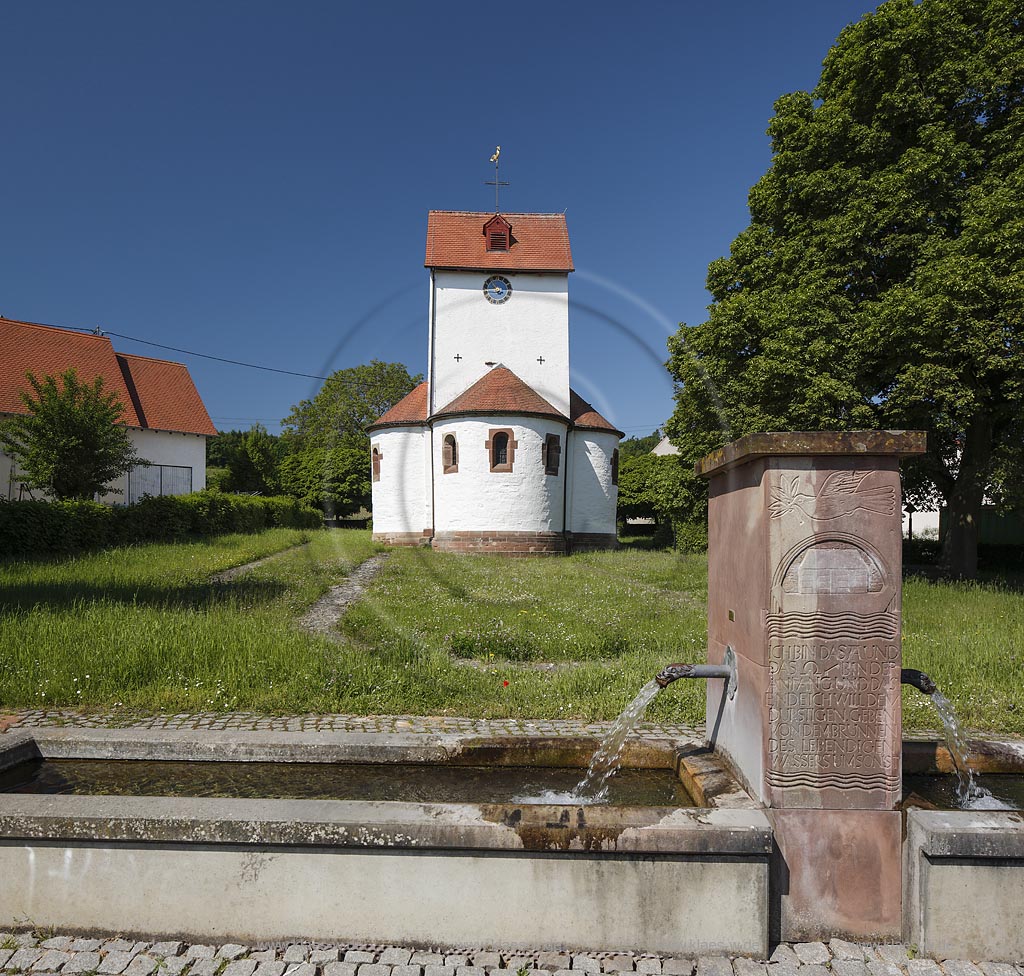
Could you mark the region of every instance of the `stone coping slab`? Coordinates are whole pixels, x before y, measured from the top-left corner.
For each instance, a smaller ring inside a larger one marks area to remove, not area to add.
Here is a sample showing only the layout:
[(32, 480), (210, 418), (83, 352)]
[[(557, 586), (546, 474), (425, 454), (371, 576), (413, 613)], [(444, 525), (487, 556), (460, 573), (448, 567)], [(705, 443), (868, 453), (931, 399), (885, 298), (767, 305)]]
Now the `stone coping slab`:
[(695, 473), (707, 477), (759, 458), (773, 456), (893, 456), (901, 458), (923, 454), (926, 449), (926, 431), (868, 430), (864, 431), (817, 431), (752, 433), (731, 442), (712, 452), (695, 464)]
[(1024, 812), (992, 810), (959, 810), (949, 811), (913, 810), (908, 812), (908, 831), (912, 829), (919, 837), (919, 849), (930, 858), (1003, 859), (1024, 859)]
[(361, 801), (84, 796), (0, 794), (0, 837), (9, 840), (69, 841), (302, 847), (379, 848), (406, 850), (484, 850), (613, 853), (687, 854), (765, 857), (772, 851), (771, 827), (762, 811), (695, 808), (582, 807), (502, 804), (437, 804)]

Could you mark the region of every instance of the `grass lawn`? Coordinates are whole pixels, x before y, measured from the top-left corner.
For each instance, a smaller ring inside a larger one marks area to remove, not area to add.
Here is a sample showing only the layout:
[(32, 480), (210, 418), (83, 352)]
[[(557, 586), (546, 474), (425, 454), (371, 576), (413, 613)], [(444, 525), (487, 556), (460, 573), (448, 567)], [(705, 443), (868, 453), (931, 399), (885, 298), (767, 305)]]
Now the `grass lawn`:
[[(54, 561), (0, 563), (0, 707), (70, 707), (101, 710), (328, 712), (611, 719), (658, 669), (670, 661), (703, 659), (705, 638), (706, 561), (703, 557), (634, 549), (556, 559), (508, 560), (497, 557), (462, 557), (419, 550), (395, 550), (363, 600), (349, 609), (334, 641), (306, 634), (294, 625), (304, 608), (375, 550), (367, 531), (273, 531), (254, 536), (231, 536), (204, 543), (142, 547)], [(1024, 594), (999, 584), (938, 584), (910, 578), (905, 586), (905, 664), (928, 671), (957, 706), (968, 727), (1024, 733)], [(665, 722), (701, 722), (704, 712), (704, 683), (679, 682), (653, 702), (648, 717)], [(228, 583), (212, 583), (209, 575), (306, 540), (311, 541)], [(909, 688), (904, 696), (907, 729), (936, 727), (929, 702)]]

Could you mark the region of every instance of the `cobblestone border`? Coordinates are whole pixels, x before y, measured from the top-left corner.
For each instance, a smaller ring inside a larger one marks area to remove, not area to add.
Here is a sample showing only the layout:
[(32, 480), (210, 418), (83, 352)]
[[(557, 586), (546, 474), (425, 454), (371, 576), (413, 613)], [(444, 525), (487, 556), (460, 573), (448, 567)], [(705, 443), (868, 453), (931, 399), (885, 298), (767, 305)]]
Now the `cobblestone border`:
[[(315, 731), (408, 733), (430, 735), (445, 733), (471, 734), (478, 737), (543, 736), (573, 737), (600, 736), (611, 727), (612, 722), (592, 722), (564, 719), (480, 719), (446, 716), (360, 716), (341, 714), (277, 716), (252, 712), (139, 715), (115, 712), (94, 714), (62, 709), (29, 709), (0, 714), (0, 729), (61, 728), (89, 728), (311, 732)], [(703, 740), (703, 725), (641, 723), (634, 734), (640, 738)]]
[(645, 976), (991, 976), (1024, 976), (1024, 965), (999, 962), (916, 958), (912, 948), (901, 945), (858, 944), (835, 939), (828, 943), (778, 944), (768, 960), (718, 956), (675, 958), (625, 949), (619, 952), (540, 951), (467, 947), (458, 949), (420, 948), (344, 942), (324, 943), (191, 944), (183, 941), (141, 941), (125, 938), (91, 938), (23, 933), (0, 933), (0, 971), (15, 973), (114, 976), (311, 976), (517, 976), (527, 971), (564, 976), (629, 973)]

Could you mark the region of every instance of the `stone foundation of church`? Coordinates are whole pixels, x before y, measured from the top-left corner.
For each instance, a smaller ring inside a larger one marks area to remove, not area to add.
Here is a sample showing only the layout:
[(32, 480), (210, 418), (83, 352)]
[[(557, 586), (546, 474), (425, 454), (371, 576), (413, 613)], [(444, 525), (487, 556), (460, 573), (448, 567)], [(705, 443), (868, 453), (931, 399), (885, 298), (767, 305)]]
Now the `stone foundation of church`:
[(573, 552), (579, 552), (618, 549), (619, 545), (616, 533), (570, 533), (568, 537), (568, 551)]
[(440, 551), (467, 553), (490, 553), (511, 556), (543, 556), (566, 555), (567, 543), (565, 534), (558, 532), (453, 531), (435, 533), (431, 547)]
[(412, 547), (429, 545), (432, 533), (430, 529), (425, 529), (420, 532), (374, 532), (372, 536), (373, 542), (394, 546)]

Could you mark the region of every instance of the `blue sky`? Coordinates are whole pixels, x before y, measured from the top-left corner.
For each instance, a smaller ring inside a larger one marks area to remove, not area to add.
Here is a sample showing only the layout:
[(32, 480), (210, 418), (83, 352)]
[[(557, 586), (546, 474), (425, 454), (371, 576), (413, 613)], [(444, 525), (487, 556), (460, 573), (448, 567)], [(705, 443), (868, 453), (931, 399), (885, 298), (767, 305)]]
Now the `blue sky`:
[[(493, 208), (489, 155), (502, 145), (503, 210), (566, 212), (577, 272), (570, 278), (572, 385), (629, 434), (648, 434), (673, 410), (664, 339), (682, 321), (697, 325), (706, 318), (706, 267), (747, 223), (746, 193), (771, 162), (766, 127), (779, 94), (815, 85), (824, 56), (840, 30), (872, 7), (847, 0), (724, 0), (714, 3), (454, 3), (76, 2), (6, 3), (0, 13), (0, 125), (4, 144), (0, 193), (0, 315), (60, 325), (102, 329), (189, 350), (319, 375), (377, 358), (404, 362), (413, 373), (425, 370), (428, 281), (422, 266), (427, 210)], [(246, 428), (258, 420), (274, 431), (294, 403), (317, 392), (319, 381), (234, 367), (115, 338), (115, 349), (186, 361), (218, 428)]]

